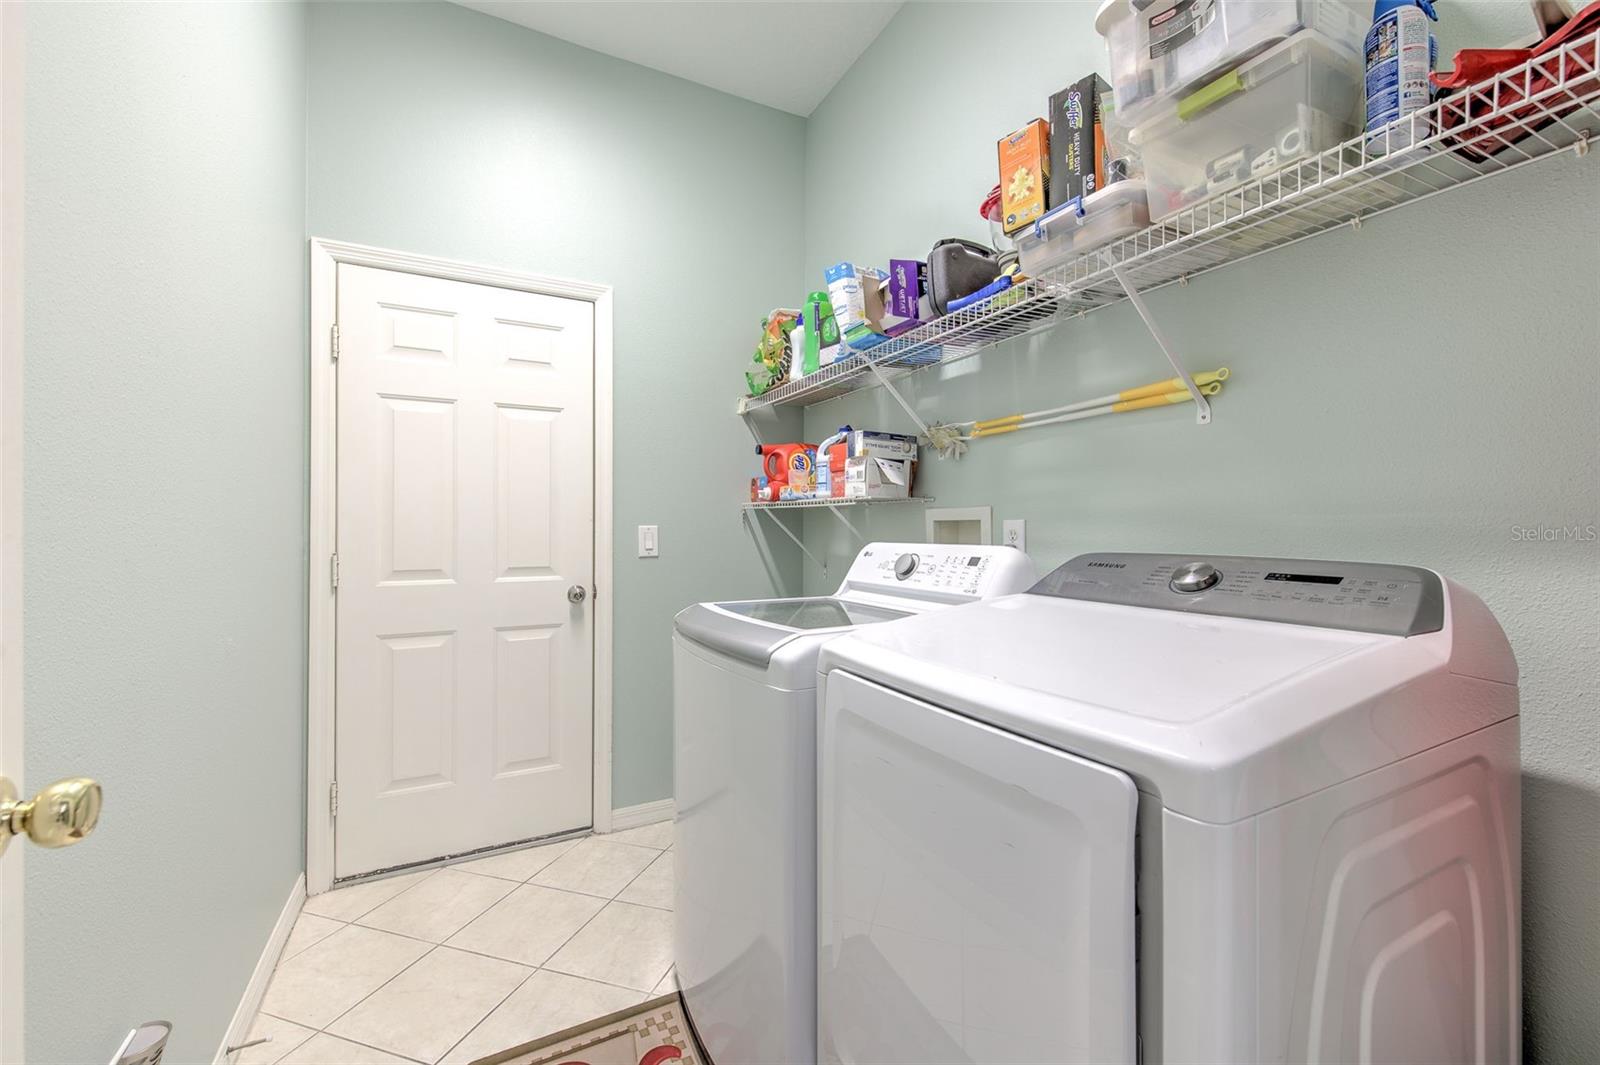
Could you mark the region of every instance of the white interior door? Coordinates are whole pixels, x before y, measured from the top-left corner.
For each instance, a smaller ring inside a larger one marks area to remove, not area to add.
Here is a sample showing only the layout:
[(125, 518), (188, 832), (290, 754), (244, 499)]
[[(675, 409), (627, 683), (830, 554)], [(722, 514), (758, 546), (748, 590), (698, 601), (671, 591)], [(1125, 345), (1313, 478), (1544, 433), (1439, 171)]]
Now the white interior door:
[(343, 877), (586, 827), (591, 823), (593, 640), (588, 614), (593, 570), (593, 309), (589, 302), (343, 264), (338, 267), (336, 779), (335, 876)]

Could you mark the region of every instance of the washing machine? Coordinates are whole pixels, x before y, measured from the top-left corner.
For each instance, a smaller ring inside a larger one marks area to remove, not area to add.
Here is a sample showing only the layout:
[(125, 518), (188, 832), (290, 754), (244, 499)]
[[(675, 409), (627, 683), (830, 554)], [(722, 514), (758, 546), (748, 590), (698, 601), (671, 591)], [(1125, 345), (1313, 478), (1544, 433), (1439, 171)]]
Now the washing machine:
[(699, 604), (676, 615), (674, 640), (676, 856), (675, 971), (690, 1020), (707, 1054), (717, 1065), (815, 1065), (815, 960), (817, 653), (840, 634), (1024, 589), (1035, 582), (1035, 570), (1025, 554), (1008, 547), (874, 543), (860, 550), (834, 596)]
[(819, 1059), (831, 1063), (1519, 1062), (1519, 695), (1515, 660), (1499, 625), (1476, 595), (1431, 571), (1410, 566), (1260, 558), (1105, 553), (1076, 557), (1025, 593), (857, 631), (826, 644), (819, 657)]

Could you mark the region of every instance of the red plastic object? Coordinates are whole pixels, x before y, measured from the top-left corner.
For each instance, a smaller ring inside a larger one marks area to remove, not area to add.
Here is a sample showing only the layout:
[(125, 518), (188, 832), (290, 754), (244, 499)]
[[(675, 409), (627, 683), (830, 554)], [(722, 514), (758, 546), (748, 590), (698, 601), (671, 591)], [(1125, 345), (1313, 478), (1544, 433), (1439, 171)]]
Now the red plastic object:
[(1001, 187), (997, 183), (980, 206), (980, 217), (988, 221), (1000, 222)]
[[(1458, 52), (1451, 72), (1429, 76), (1436, 87), (1454, 92), (1441, 105), (1439, 119), (1442, 131), (1459, 130), (1444, 141), (1464, 158), (1480, 163), (1556, 118), (1577, 109), (1576, 101), (1547, 98), (1559, 79), (1568, 83), (1562, 98), (1585, 95), (1600, 85), (1600, 43), (1592, 37), (1600, 27), (1600, 0), (1595, 0), (1532, 50), (1469, 49)], [(1532, 62), (1525, 76), (1501, 77), (1507, 70)], [(1527, 126), (1527, 120), (1540, 112), (1551, 116), (1538, 126)], [(1559, 50), (1575, 41), (1583, 42), (1561, 56)]]

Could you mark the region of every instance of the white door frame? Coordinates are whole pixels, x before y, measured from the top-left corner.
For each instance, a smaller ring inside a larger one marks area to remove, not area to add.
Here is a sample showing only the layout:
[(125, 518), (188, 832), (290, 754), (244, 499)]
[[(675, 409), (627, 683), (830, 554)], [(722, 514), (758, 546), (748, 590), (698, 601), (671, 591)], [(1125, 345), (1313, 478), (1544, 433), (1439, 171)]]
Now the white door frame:
[[(0, 4), (0, 200), (0, 752), (5, 757), (0, 769), (19, 789), (24, 787), (22, 648), (22, 404), (23, 358), (22, 305), (23, 146), (22, 69), (25, 4)], [(27, 842), (12, 846), (0, 862), (0, 1061), (24, 1061), (23, 998), (23, 868)]]
[(613, 429), (613, 366), (612, 287), (322, 239), (310, 240), (310, 371), (307, 800), (306, 867), (308, 894), (329, 890), (334, 879), (334, 824), (330, 807), (331, 786), (335, 778), (335, 600), (330, 575), (336, 528), (336, 367), (332, 348), (337, 306), (336, 269), (340, 263), (498, 287), (590, 302), (594, 311), (594, 512), (593, 783), (592, 823), (595, 833), (611, 830), (612, 643), (614, 587), (612, 579)]

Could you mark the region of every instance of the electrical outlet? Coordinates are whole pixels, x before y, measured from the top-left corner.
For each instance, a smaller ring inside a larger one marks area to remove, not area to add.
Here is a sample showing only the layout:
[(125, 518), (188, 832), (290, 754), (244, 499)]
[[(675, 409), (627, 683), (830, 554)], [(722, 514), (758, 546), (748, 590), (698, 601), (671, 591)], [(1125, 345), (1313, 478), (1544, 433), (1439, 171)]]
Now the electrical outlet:
[(658, 525), (641, 525), (637, 527), (638, 541), (638, 558), (649, 558), (660, 557)]
[(1025, 519), (1008, 519), (1003, 522), (1003, 545), (1013, 547), (1021, 551), (1026, 552), (1026, 546)]

